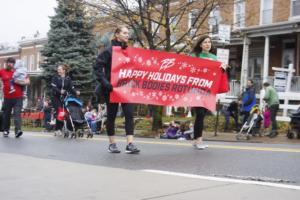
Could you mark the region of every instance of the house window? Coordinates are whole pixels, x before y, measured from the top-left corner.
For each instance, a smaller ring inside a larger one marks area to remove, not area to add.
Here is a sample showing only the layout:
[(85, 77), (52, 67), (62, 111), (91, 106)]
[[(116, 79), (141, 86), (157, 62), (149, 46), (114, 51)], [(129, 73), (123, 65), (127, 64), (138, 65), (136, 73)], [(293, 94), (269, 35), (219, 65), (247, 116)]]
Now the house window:
[(243, 28), (245, 25), (245, 0), (235, 0), (234, 7), (234, 27), (237, 28)]
[(300, 0), (291, 0), (291, 17), (295, 17), (299, 16), (300, 18)]
[(272, 23), (273, 11), (273, 0), (262, 0), (261, 5), (261, 24), (268, 24)]
[(29, 69), (30, 71), (34, 71), (34, 55), (32, 55), (30, 56), (29, 65)]
[[(159, 27), (158, 27), (159, 25), (159, 24), (153, 21), (151, 23), (152, 32), (154, 34), (154, 32), (156, 31), (156, 34), (155, 35), (159, 35)], [(156, 31), (156, 29), (158, 30)], [(158, 28), (158, 29), (157, 29)]]
[(170, 37), (171, 43), (175, 43), (177, 39), (176, 35), (176, 31), (178, 22), (178, 17), (176, 16), (174, 16), (170, 18), (170, 25), (171, 35)]
[(211, 36), (214, 36), (218, 34), (218, 27), (221, 20), (220, 11), (219, 7), (215, 7), (210, 13), (208, 21), (210, 29)]
[(36, 69), (38, 70), (42, 69), (40, 67), (40, 59), (41, 53), (39, 52), (37, 52), (37, 56)]
[(27, 56), (23, 56), (22, 59), (24, 66), (25, 67), (26, 67), (28, 71), (28, 67)]
[(195, 23), (197, 20), (199, 14), (199, 10), (195, 9), (193, 10), (191, 10), (190, 14), (189, 12), (188, 28), (190, 29), (191, 27), (190, 35), (194, 35), (195, 34), (197, 29), (196, 28), (196, 23)]

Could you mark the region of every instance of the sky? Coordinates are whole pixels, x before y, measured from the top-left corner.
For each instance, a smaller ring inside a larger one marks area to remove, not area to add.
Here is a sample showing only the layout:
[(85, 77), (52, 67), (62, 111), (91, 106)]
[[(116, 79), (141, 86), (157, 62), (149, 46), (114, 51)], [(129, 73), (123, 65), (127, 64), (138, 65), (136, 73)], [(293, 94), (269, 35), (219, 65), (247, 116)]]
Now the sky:
[(54, 9), (57, 4), (56, 0), (0, 0), (0, 43), (7, 43), (11, 45), (17, 45), (17, 43), (21, 38), (23, 36), (32, 37), (38, 30), (45, 37), (50, 28), (50, 21), (49, 16), (53, 16), (55, 12)]

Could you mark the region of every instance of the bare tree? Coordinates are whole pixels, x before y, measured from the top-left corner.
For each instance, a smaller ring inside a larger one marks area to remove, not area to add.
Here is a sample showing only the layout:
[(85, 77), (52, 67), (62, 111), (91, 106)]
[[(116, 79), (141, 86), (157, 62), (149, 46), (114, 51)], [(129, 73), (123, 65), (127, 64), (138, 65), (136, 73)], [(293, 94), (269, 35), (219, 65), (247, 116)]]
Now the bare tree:
[[(233, 2), (233, 0), (151, 0), (86, 0), (86, 4), (98, 9), (101, 15), (100, 18), (106, 21), (109, 20), (125, 24), (134, 32), (134, 37), (136, 41), (141, 47), (149, 49), (159, 49), (167, 51), (171, 51), (179, 53), (191, 48), (192, 41), (201, 35), (209, 33), (208, 20), (210, 14), (215, 8), (225, 6), (228, 4)], [(152, 130), (156, 131), (162, 127), (162, 108), (161, 106), (155, 107)]]

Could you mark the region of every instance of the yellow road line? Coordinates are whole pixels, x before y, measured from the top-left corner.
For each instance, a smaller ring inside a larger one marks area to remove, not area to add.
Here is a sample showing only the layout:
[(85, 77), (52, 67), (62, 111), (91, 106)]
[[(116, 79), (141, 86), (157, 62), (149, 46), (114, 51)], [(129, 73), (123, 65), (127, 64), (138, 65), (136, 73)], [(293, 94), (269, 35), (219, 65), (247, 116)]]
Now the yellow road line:
[[(300, 153), (300, 148), (276, 148), (268, 147), (248, 146), (228, 145), (211, 145), (210, 143), (209, 148), (223, 149), (242, 150), (258, 151), (277, 152)], [(177, 142), (159, 141), (151, 141), (141, 140), (139, 139), (135, 141), (136, 143), (149, 144), (169, 145), (174, 146), (182, 146), (191, 147), (191, 144), (186, 142), (182, 143)], [(84, 138), (78, 138), (76, 139), (85, 140), (103, 141), (107, 141), (107, 138), (97, 137), (95, 138), (88, 138), (90, 139)], [(53, 137), (52, 135), (46, 134), (40, 134), (26, 133), (26, 135), (28, 135), (36, 137)], [(121, 138), (117, 138), (117, 141), (124, 142), (126, 142), (126, 139)]]

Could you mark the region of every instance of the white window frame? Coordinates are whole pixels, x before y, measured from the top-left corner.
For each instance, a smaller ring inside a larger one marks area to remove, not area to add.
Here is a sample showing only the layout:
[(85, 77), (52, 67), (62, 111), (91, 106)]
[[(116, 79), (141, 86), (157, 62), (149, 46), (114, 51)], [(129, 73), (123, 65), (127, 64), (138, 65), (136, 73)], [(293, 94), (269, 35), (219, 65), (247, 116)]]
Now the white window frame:
[[(171, 17), (170, 18), (170, 26), (174, 25), (175, 29), (176, 30), (172, 30), (170, 38), (171, 40), (171, 44), (175, 43), (177, 39), (176, 32), (177, 28), (176, 26), (178, 23), (178, 16), (173, 16)], [(175, 39), (172, 39), (173, 38)]]
[(190, 29), (191, 28), (189, 35), (192, 36), (195, 34), (197, 29), (192, 27), (192, 17), (194, 12), (199, 12), (199, 9), (195, 9), (191, 10), (188, 14), (188, 28)]
[(30, 71), (34, 71), (34, 56), (32, 53), (29, 58), (29, 69)]
[[(235, 29), (244, 28), (245, 26), (246, 19), (245, 18), (245, 11), (246, 1), (244, 0), (235, 0), (234, 5), (234, 16), (233, 14), (234, 20), (234, 24), (233, 29)], [(237, 18), (237, 5), (239, 4), (243, 4), (243, 7), (241, 13), (238, 14), (243, 17), (242, 21), (239, 22)]]
[(298, 15), (293, 16), (293, 2), (298, 1), (300, 0), (291, 0), (290, 5), (290, 18), (288, 18), (292, 20), (295, 19), (300, 19), (300, 14)]
[[(159, 25), (159, 24), (153, 21), (151, 23), (152, 33), (154, 33), (154, 32)], [(156, 33), (156, 35), (159, 35), (160, 29), (159, 27)]]
[(221, 12), (220, 7), (216, 7), (210, 12), (209, 17), (210, 18), (214, 18), (215, 16), (214, 17), (214, 13), (216, 10), (217, 8), (219, 12), (219, 15), (216, 23), (218, 24), (214, 25), (210, 25), (209, 23), (209, 33), (210, 31), (209, 35), (210, 37), (214, 37), (218, 36), (218, 31), (215, 33), (211, 32), (213, 31), (213, 26), (217, 26), (217, 30), (218, 28), (220, 20), (221, 22), (221, 17), (220, 12), (220, 10)]
[(37, 54), (36, 63), (36, 68), (37, 70), (41, 70), (40, 63), (40, 58), (41, 54), (38, 50)]
[(192, 24), (192, 17), (194, 12), (199, 12), (199, 10), (198, 9), (195, 9), (191, 10), (188, 14), (188, 28), (191, 28)]
[(28, 70), (29, 70), (28, 65), (28, 61), (27, 56), (23, 56), (22, 59), (24, 65), (27, 69)]
[(274, 4), (274, 0), (269, 0), (271, 1), (272, 13), (271, 22), (269, 23), (263, 23), (263, 11), (265, 11), (264, 6), (264, 1), (266, 0), (261, 0), (260, 5), (260, 25), (272, 24), (273, 22), (273, 16)]

